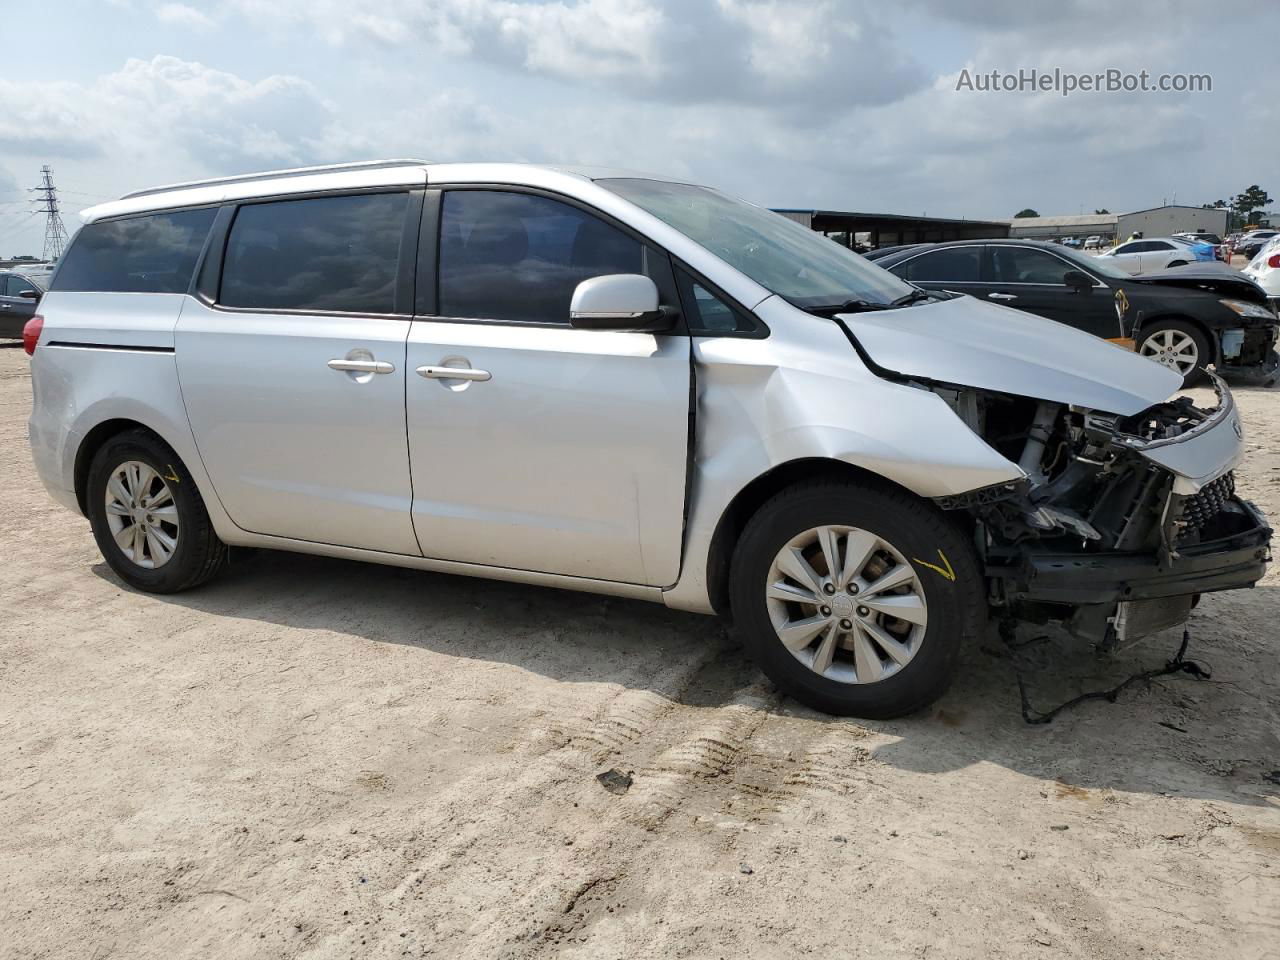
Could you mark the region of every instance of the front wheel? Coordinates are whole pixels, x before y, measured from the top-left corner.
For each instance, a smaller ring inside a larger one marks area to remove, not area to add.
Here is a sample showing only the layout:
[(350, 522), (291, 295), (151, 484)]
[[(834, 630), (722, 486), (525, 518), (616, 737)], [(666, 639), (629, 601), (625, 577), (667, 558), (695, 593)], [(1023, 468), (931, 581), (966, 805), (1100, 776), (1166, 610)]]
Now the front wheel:
[(1172, 369), (1183, 377), (1183, 387), (1193, 386), (1203, 375), (1203, 368), (1213, 361), (1213, 354), (1205, 335), (1193, 324), (1180, 320), (1157, 320), (1142, 331), (1137, 344), (1137, 352)]
[(835, 481), (806, 484), (780, 493), (765, 504), (750, 521), (733, 555), (730, 590), (735, 625), (749, 654), (777, 686), (806, 705), (828, 713), (881, 719), (904, 715), (928, 705), (945, 691), (955, 672), (962, 643), (979, 632), (986, 616), (985, 590), (971, 546), (937, 509), (903, 491), (871, 484)]
[(104, 559), (122, 580), (139, 590), (156, 593), (171, 593), (189, 589), (209, 579), (225, 565), (228, 550), (215, 534), (201, 496), (184, 464), (168, 446), (147, 431), (134, 430), (110, 438), (96, 454), (88, 471), (86, 505), (94, 535)]

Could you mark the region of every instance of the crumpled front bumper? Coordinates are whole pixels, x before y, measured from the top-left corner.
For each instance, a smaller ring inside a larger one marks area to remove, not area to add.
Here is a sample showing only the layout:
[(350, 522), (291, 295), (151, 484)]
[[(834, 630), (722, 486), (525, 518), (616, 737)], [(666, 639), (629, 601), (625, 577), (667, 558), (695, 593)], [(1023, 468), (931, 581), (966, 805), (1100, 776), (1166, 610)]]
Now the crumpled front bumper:
[(1262, 577), (1269, 561), (1272, 530), (1265, 518), (1250, 502), (1233, 497), (1219, 516), (1220, 521), (1212, 539), (1178, 547), (1178, 555), (1169, 563), (1152, 552), (1110, 552), (1093, 554), (1057, 551), (1032, 544), (988, 555), (987, 575), (1004, 579), (1006, 595), (1010, 600), (1073, 605), (1089, 605), (1173, 597), (1250, 587)]

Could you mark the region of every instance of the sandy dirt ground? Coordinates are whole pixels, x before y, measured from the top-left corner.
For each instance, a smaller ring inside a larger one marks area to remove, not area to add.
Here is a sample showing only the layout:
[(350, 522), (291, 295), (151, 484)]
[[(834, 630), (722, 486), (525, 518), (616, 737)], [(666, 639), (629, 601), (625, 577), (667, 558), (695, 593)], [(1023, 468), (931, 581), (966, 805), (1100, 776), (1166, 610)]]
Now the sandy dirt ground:
[[(34, 476), (24, 434), (31, 392), (24, 353), (0, 347), (0, 958), (545, 957), (1263, 958), (1280, 952), (1280, 784), (1280, 670), (1280, 570), (1253, 590), (1205, 598), (1192, 618), (1193, 655), (1213, 665), (1213, 682), (1170, 677), (1108, 703), (1090, 703), (1041, 728), (1022, 723), (1012, 665), (974, 646), (951, 693), (925, 714), (885, 724), (831, 719), (778, 697), (711, 621), (646, 604), (285, 554), (257, 553), (207, 588), (167, 599), (127, 591), (100, 560), (85, 521), (51, 504)], [(1031, 696), (1043, 706), (1165, 662), (1179, 636), (1165, 633), (1110, 661), (1068, 642), (1035, 646)], [(1239, 486), (1274, 517), (1280, 517), (1280, 391), (1239, 390), (1252, 450)], [(595, 776), (614, 767), (635, 777), (625, 795), (605, 791)]]

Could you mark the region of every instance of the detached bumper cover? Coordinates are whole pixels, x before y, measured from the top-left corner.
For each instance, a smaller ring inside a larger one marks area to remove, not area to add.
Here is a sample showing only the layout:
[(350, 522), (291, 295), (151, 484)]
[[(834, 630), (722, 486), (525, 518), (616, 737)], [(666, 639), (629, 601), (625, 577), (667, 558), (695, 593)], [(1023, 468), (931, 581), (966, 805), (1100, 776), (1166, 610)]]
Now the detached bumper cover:
[(1212, 539), (1179, 547), (1179, 556), (1167, 565), (1152, 553), (1113, 553), (1091, 554), (1056, 551), (1033, 544), (989, 556), (986, 575), (1004, 580), (1009, 599), (1074, 605), (1097, 604), (1164, 598), (1250, 587), (1262, 577), (1270, 557), (1271, 529), (1263, 515), (1249, 502), (1234, 497), (1221, 515), (1226, 532), (1218, 531)]

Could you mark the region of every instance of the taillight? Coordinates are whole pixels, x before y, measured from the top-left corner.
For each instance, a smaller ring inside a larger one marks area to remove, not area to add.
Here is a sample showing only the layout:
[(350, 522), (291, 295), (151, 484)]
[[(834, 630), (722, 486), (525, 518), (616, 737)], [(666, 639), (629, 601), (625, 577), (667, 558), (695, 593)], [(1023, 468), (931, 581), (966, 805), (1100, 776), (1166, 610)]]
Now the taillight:
[(44, 319), (42, 315), (36, 314), (25, 323), (23, 330), (23, 344), (25, 352), (29, 355), (33, 355), (35, 350), (42, 330)]
[(1270, 256), (1267, 261), (1267, 265), (1271, 268), (1276, 269), (1280, 269), (1280, 253), (1277, 253)]

